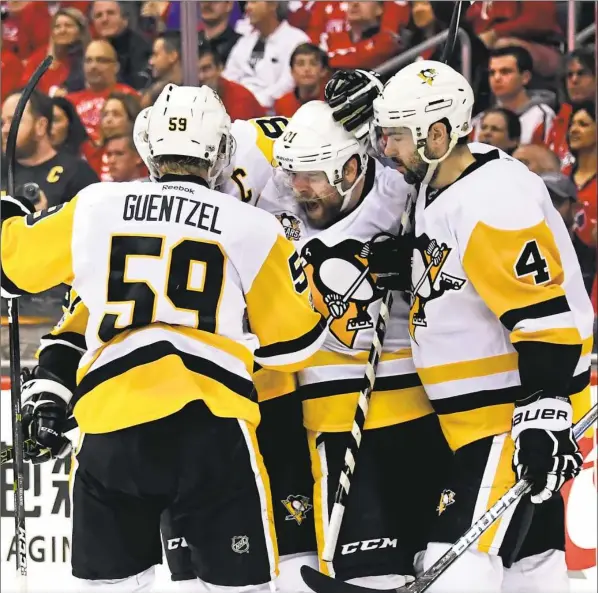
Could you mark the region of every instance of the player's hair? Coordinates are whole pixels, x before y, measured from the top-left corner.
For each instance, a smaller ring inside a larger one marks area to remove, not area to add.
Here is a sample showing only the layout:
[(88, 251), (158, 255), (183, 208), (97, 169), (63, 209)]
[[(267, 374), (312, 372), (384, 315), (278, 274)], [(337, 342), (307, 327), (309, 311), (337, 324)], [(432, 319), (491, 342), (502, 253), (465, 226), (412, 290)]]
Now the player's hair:
[(181, 56), (182, 49), (181, 48), (182, 46), (181, 35), (179, 31), (168, 30), (161, 33), (155, 39), (161, 39), (163, 42), (166, 49), (169, 53), (176, 52)]
[(298, 45), (292, 53), (290, 59), (290, 67), (292, 68), (297, 57), (304, 55), (312, 55), (316, 57), (322, 67), (328, 69), (329, 67), (328, 55), (318, 46), (312, 43), (303, 43)]
[(223, 66), (224, 64), (222, 57), (216, 49), (215, 46), (208, 41), (204, 41), (198, 45), (198, 60), (208, 55), (212, 57), (216, 66)]
[[(34, 119), (45, 118), (47, 121), (47, 133), (50, 134), (53, 122), (53, 104), (51, 99), (46, 95), (35, 89), (32, 92), (27, 104)], [(10, 93), (5, 100), (14, 95), (21, 95), (24, 89), (19, 89)]]
[(490, 113), (496, 113), (502, 115), (506, 123), (508, 136), (512, 140), (519, 140), (521, 136), (521, 125), (519, 116), (512, 111), (503, 107), (494, 107), (489, 109), (485, 112), (484, 116)]
[(520, 73), (527, 72), (534, 73), (533, 64), (533, 59), (528, 50), (520, 46), (513, 45), (494, 49), (490, 51), (489, 59), (496, 57), (513, 56), (516, 61), (518, 69)]
[(210, 163), (203, 159), (189, 156), (169, 155), (160, 155), (152, 158), (154, 166), (161, 175), (169, 174), (182, 175), (193, 175), (205, 178), (206, 175), (210, 168)]

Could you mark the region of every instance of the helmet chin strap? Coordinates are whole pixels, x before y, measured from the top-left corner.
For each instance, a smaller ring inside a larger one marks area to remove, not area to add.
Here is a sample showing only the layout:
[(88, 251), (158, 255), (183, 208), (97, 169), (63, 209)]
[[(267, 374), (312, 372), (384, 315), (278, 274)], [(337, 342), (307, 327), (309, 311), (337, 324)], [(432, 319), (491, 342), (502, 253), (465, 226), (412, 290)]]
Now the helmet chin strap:
[(459, 137), (453, 133), (450, 139), (449, 145), (446, 152), (442, 157), (435, 159), (430, 159), (425, 156), (425, 145), (419, 148), (418, 152), (424, 162), (426, 162), (429, 166), (423, 181), (422, 182), (423, 185), (428, 185), (432, 178), (439, 164), (447, 158), (457, 144)]
[(348, 189), (344, 190), (340, 189), (340, 183), (335, 187), (339, 193), (343, 198), (343, 201), (341, 205), (340, 212), (346, 211), (352, 197), (353, 190), (364, 177), (367, 167), (367, 158), (366, 161), (361, 168), (362, 170), (353, 183)]

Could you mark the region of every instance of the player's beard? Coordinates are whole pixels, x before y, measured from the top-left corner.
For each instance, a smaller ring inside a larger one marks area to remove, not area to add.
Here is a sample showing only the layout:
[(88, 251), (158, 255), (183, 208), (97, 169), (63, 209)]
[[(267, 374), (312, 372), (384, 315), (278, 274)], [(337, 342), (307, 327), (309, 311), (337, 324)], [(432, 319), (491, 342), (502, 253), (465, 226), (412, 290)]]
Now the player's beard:
[(339, 219), (342, 207), (343, 199), (336, 189), (331, 187), (329, 191), (321, 195), (317, 195), (313, 192), (294, 192), (295, 198), (305, 213), (312, 226), (318, 229), (324, 229), (328, 227)]
[[(423, 182), (428, 172), (430, 165), (424, 161), (418, 151), (415, 151), (407, 162), (402, 162), (403, 167), (406, 169), (404, 176), (406, 183), (413, 185)], [(436, 168), (431, 178), (428, 182), (428, 184), (432, 182), (438, 173), (438, 168)], [(427, 147), (424, 152), (427, 158), (436, 158), (430, 154)]]

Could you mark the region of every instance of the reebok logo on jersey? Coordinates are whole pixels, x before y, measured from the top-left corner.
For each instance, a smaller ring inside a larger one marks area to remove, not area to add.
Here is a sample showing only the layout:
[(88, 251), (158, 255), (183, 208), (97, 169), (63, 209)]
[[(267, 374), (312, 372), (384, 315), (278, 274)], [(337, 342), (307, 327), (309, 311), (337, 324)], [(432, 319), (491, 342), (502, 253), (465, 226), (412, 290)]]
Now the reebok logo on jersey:
[(300, 495), (289, 495), (287, 498), (281, 501), (283, 505), (290, 514), (285, 517), (285, 521), (295, 520), (300, 525), (306, 518), (307, 514), (313, 507), (308, 497)]
[(398, 539), (382, 538), (377, 538), (375, 539), (365, 540), (342, 545), (341, 554), (344, 555), (352, 554), (359, 551), (368, 551), (387, 548), (388, 547), (397, 548)]

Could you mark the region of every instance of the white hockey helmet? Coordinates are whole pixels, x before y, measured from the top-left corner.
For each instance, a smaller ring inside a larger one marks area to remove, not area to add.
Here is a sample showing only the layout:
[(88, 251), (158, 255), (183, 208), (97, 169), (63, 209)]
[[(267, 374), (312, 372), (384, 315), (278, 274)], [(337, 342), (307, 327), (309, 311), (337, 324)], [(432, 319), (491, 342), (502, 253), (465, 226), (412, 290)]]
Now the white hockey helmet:
[(152, 178), (157, 178), (156, 172), (150, 157), (150, 151), (148, 135), (148, 126), (152, 107), (147, 107), (142, 110), (135, 119), (133, 131), (133, 137), (135, 146), (138, 153), (149, 171)]
[(160, 156), (169, 155), (197, 158), (209, 162), (208, 181), (212, 186), (221, 171), (229, 164), (233, 149), (233, 139), (230, 132), (231, 121), (221, 100), (215, 92), (206, 85), (198, 88), (167, 84), (151, 109), (147, 131), (150, 151), (150, 161)]
[[(471, 116), (474, 100), (473, 90), (464, 76), (444, 63), (430, 60), (415, 61), (401, 70), (388, 81), (382, 92), (373, 102), (374, 117), (371, 128), (372, 134), (372, 144), (376, 147), (381, 128), (396, 128), (405, 127), (410, 129), (419, 154), (426, 163), (437, 165), (448, 156), (456, 144), (459, 138), (467, 136), (471, 130)], [(451, 123), (450, 142), (447, 152), (440, 159), (429, 159), (424, 154), (427, 137), (430, 126), (445, 118)]]
[[(314, 100), (302, 105), (291, 118), (285, 129), (284, 134), (274, 142), (274, 158), (285, 173), (292, 174), (306, 172), (323, 172), (330, 183), (344, 199), (341, 207), (341, 211), (347, 207), (353, 189), (365, 174), (368, 159), (366, 146), (358, 141), (352, 133), (346, 131), (341, 124), (334, 121), (332, 116), (333, 110), (323, 101)], [(348, 188), (342, 187), (344, 165), (354, 156), (358, 158), (360, 171), (354, 183)]]

